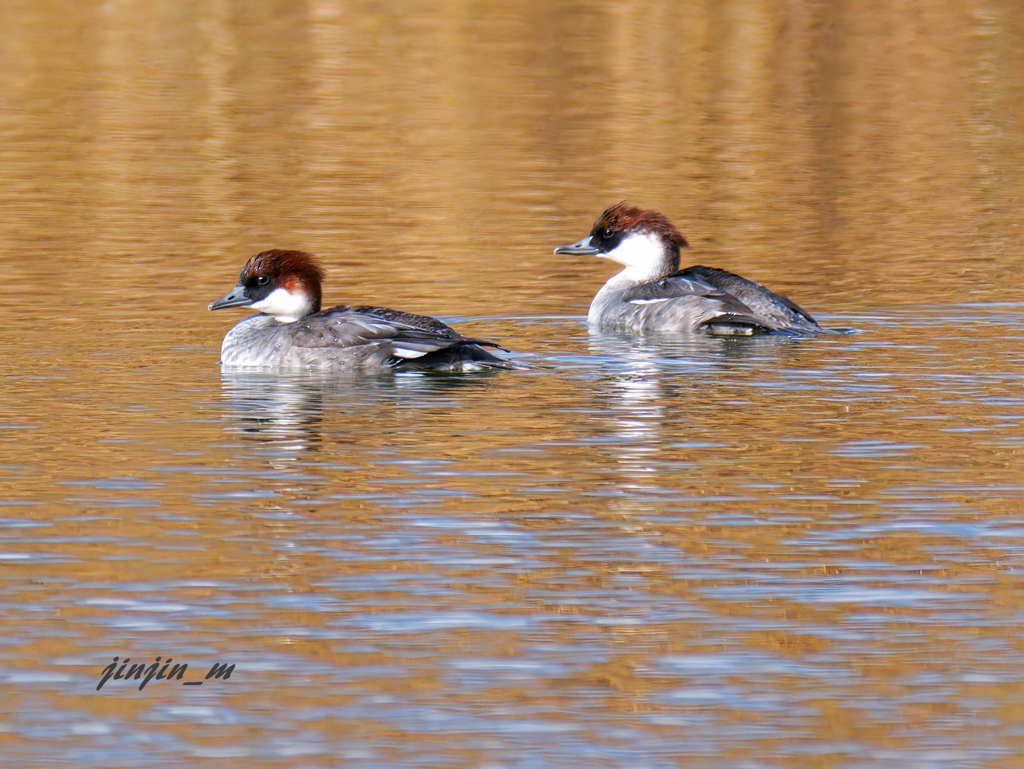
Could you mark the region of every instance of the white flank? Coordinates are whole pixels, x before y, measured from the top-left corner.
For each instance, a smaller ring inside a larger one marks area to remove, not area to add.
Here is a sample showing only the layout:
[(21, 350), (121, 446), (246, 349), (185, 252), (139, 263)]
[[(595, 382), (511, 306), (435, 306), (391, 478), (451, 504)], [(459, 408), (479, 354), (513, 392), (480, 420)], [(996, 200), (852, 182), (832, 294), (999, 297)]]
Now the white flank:
[(421, 357), (427, 354), (425, 351), (416, 351), (404, 348), (396, 347), (392, 349), (392, 354), (403, 359), (412, 359)]
[(282, 288), (277, 288), (264, 299), (250, 306), (254, 309), (272, 316), (280, 322), (289, 323), (296, 321), (310, 314), (311, 307), (308, 296), (302, 292), (290, 292)]
[(636, 299), (630, 300), (629, 304), (641, 305), (645, 305), (668, 301), (672, 297), (661, 297), (663, 298), (643, 299)]

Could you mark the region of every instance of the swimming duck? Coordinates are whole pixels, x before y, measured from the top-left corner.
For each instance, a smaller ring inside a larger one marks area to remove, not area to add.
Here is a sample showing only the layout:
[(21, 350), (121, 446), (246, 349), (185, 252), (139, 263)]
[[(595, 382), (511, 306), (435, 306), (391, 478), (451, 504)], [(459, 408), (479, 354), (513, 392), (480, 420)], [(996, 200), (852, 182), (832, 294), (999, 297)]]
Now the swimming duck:
[(816, 334), (823, 330), (809, 313), (787, 298), (772, 292), (759, 283), (720, 269), (696, 266), (680, 270), (680, 250), (689, 244), (676, 228), (663, 214), (630, 206), (624, 202), (610, 207), (599, 216), (589, 235), (574, 243), (556, 247), (555, 254), (596, 255), (624, 264), (625, 269), (610, 279), (598, 292), (590, 305), (587, 323), (596, 328), (641, 331), (701, 331), (719, 334), (751, 334), (761, 332), (782, 332), (794, 334)]
[(275, 249), (254, 255), (247, 261), (233, 290), (209, 305), (209, 311), (244, 306), (260, 312), (237, 323), (222, 340), (221, 363), (226, 366), (295, 369), (374, 369), (462, 371), (515, 368), (512, 364), (488, 352), (485, 347), (497, 348), (496, 343), (466, 337), (436, 319), (385, 308), (366, 306), (338, 306), (321, 311), (323, 271), (307, 252)]

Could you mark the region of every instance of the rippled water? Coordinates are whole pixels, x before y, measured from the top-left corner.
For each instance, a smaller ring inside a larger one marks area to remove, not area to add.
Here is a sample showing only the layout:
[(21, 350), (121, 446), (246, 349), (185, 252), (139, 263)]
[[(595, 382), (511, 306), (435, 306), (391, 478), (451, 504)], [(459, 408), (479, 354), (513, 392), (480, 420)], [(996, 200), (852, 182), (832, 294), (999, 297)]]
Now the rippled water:
[[(82, 399), (96, 421), (67, 435), (75, 461), (46, 473), (37, 460), (55, 425), (11, 398), (5, 430), (4, 572), (8, 754), (28, 764), (59, 752), (72, 766), (147, 765), (227, 756), (267, 765), (342, 760), (347, 764), (674, 766), (690, 757), (699, 763), (997, 765), (1016, 755), (1021, 672), (1019, 576), (1024, 556), (1021, 379), (1021, 305), (948, 307), (941, 318), (915, 312), (825, 317), (825, 322), (858, 330), (811, 340), (678, 337), (636, 340), (590, 336), (579, 317), (467, 322), (476, 331), (529, 340), (531, 371), (479, 376), (406, 375), (353, 379), (218, 373), (206, 348), (139, 370), (103, 405), (65, 379), (70, 402)], [(144, 691), (112, 680), (96, 693), (101, 668), (115, 655), (147, 659), (170, 655), (203, 673), (216, 661), (236, 664), (232, 679), (195, 689), (153, 680)]]
[[(378, 3), (137, 4), (117, 1), (60, 7), (18, 1), (2, 8), (0, 233), (5, 237), (0, 419), (0, 763), (16, 766), (817, 767), (1015, 767), (1024, 748), (1024, 523), (1024, 317), (1019, 200), (1024, 196), (1024, 15), (1009, 2), (934, 6), (586, 3), (424, 7), (413, 12)], [(328, 267), (327, 302), (374, 302), (434, 315), (508, 347), (529, 370), (475, 375), (316, 376), (223, 373), (216, 364), (221, 337), (236, 318), (204, 309), (231, 286), (245, 257), (270, 246), (310, 248)], [(686, 261), (734, 269), (788, 294), (837, 332), (812, 339), (601, 336), (587, 331), (584, 311), (610, 264), (552, 256), (551, 246), (581, 237), (602, 207), (625, 197), (673, 216), (694, 245)], [(188, 664), (183, 680), (99, 681), (113, 657)], [(236, 665), (228, 680), (203, 679), (213, 663)]]

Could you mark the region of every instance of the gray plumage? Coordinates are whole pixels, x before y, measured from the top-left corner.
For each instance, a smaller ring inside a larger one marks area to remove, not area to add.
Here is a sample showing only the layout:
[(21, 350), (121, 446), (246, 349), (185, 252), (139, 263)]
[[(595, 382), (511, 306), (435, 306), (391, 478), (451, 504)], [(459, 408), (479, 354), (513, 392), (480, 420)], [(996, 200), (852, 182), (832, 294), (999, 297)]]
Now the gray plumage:
[(787, 298), (772, 292), (759, 283), (720, 269), (696, 266), (680, 270), (680, 250), (687, 247), (686, 240), (666, 217), (654, 211), (645, 211), (622, 203), (609, 208), (601, 214), (588, 236), (575, 243), (557, 247), (554, 253), (601, 256), (625, 265), (625, 269), (606, 283), (593, 298), (588, 315), (588, 323), (606, 330), (623, 329), (637, 331), (707, 331), (724, 334), (748, 334), (760, 332), (779, 332), (797, 334), (818, 334), (822, 330), (811, 315)]
[(221, 363), (229, 367), (298, 369), (371, 369), (469, 371), (483, 369), (510, 369), (518, 367), (489, 353), (484, 347), (499, 347), (494, 343), (465, 337), (436, 319), (380, 307), (360, 306), (351, 307), (339, 306), (320, 312), (322, 271), (306, 252), (273, 250), (255, 255), (247, 261), (233, 290), (209, 305), (210, 310), (232, 307), (250, 307), (262, 313), (242, 320), (229, 331), (222, 342)]
[(811, 315), (787, 298), (772, 292), (760, 284), (721, 269), (693, 266), (669, 276), (646, 282), (602, 289), (593, 302), (597, 307), (597, 324), (603, 327), (622, 327), (640, 330), (671, 330), (694, 331), (704, 328), (719, 333), (742, 333), (743, 329), (763, 332), (818, 333), (821, 329)]
[(491, 368), (510, 369), (512, 365), (487, 352), (483, 347), (498, 347), (493, 343), (467, 338), (435, 319), (378, 307), (348, 307), (340, 306), (313, 314), (292, 323), (283, 323), (268, 315), (254, 315), (239, 322), (226, 334), (221, 351), (221, 361), (225, 366), (322, 369), (329, 368), (389, 368), (399, 370), (444, 370), (455, 371)]

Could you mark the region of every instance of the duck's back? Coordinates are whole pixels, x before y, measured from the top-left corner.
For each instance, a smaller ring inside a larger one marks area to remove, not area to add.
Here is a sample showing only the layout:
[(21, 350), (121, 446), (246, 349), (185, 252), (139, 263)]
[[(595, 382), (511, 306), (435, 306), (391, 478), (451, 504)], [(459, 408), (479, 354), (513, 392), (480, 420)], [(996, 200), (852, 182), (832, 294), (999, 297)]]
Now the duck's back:
[(693, 266), (676, 273), (673, 278), (691, 279), (698, 278), (740, 301), (762, 325), (772, 330), (811, 333), (820, 331), (819, 325), (811, 315), (786, 297), (772, 292), (761, 284), (721, 269), (698, 266)]
[(224, 339), (221, 356), (222, 364), (229, 366), (281, 368), (371, 368), (460, 370), (485, 367), (510, 368), (509, 364), (485, 351), (482, 346), (497, 346), (480, 340), (466, 338), (438, 320), (386, 308), (363, 306), (351, 307), (339, 306), (315, 313), (292, 323), (282, 323), (268, 316), (252, 316), (238, 323)]
[(760, 284), (721, 269), (694, 266), (658, 279), (616, 290), (614, 278), (598, 294), (591, 308), (592, 323), (595, 314), (600, 325), (646, 331), (691, 331), (706, 330), (722, 334), (769, 332), (816, 333), (822, 330), (808, 313), (785, 297), (775, 294)]

